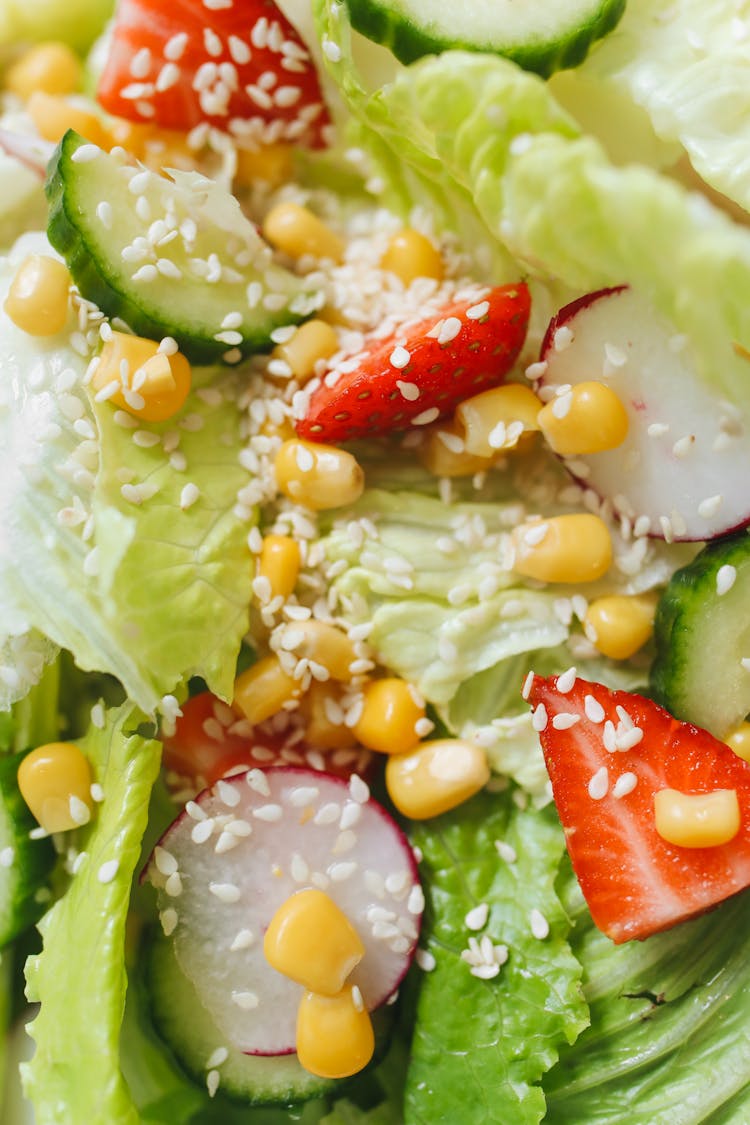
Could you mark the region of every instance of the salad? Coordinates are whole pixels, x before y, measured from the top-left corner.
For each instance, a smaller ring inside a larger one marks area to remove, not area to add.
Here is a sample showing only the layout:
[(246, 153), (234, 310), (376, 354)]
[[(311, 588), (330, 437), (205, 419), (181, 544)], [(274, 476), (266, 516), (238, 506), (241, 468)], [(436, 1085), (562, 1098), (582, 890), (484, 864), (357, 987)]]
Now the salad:
[(750, 723), (748, 427), (750, 337), (749, 6), (744, 0), (576, 0), (554, 5), (469, 4), (466, 11), (422, 0), (174, 0), (51, 0), (0, 8), (3, 86), (0, 126), (0, 1009), (4, 1034), (2, 1120), (50, 1125), (281, 1125), (536, 1125), (745, 1125), (750, 1119)]

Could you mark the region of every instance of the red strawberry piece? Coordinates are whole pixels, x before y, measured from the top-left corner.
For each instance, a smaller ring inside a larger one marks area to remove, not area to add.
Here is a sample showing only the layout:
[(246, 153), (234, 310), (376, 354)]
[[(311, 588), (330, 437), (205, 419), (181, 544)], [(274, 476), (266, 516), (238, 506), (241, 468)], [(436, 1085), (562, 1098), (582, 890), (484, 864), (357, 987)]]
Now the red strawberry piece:
[(315, 66), (301, 38), (272, 0), (219, 0), (210, 4), (200, 0), (120, 0), (113, 29), (110, 52), (96, 92), (100, 104), (110, 113), (136, 121), (149, 122), (166, 129), (188, 131), (203, 122), (255, 144), (283, 141), (318, 147), (324, 144), (324, 128), (329, 122)]
[[(647, 937), (708, 910), (750, 884), (750, 765), (706, 731), (678, 720), (649, 699), (579, 679), (568, 673), (547, 679), (534, 677), (528, 694), (574, 870), (596, 925), (616, 943)], [(741, 822), (738, 834), (727, 843), (710, 847), (681, 847), (668, 842), (655, 829), (654, 794), (667, 788), (686, 794), (705, 794), (724, 789), (736, 790)]]
[(298, 733), (293, 725), (284, 731), (274, 730), (271, 722), (253, 728), (212, 693), (202, 692), (188, 699), (181, 707), (182, 714), (176, 720), (174, 733), (163, 735), (163, 760), (165, 768), (181, 778), (208, 785), (237, 770), (255, 767), (264, 769), (276, 766), (297, 766), (315, 769), (346, 779), (355, 772), (367, 780), (372, 779), (376, 771), (378, 756), (352, 742), (351, 748), (341, 748), (323, 751), (313, 750), (297, 737)]
[(341, 442), (372, 434), (381, 434), (427, 424), (453, 412), (456, 405), (471, 395), (502, 383), (518, 356), (527, 332), (531, 295), (523, 282), (492, 289), (482, 298), (452, 303), (434, 315), (386, 339), (373, 338), (352, 371), (352, 360), (332, 370), (312, 389), (304, 417), (296, 423), (297, 433), (305, 439), (322, 442)]

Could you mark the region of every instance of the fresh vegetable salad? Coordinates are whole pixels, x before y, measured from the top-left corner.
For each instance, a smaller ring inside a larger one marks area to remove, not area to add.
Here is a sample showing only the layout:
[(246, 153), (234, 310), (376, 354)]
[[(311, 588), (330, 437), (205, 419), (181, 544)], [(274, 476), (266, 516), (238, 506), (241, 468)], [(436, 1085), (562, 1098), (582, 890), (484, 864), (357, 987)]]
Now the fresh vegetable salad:
[(55, 1125), (320, 1123), (324, 1125), (746, 1125), (750, 1118), (750, 669), (748, 497), (750, 5), (741, 0), (573, 0), (552, 4), (429, 4), (421, 0), (190, 0), (48, 1), (0, 7), (2, 90), (0, 125), (0, 1013), (5, 1037), (3, 1121)]

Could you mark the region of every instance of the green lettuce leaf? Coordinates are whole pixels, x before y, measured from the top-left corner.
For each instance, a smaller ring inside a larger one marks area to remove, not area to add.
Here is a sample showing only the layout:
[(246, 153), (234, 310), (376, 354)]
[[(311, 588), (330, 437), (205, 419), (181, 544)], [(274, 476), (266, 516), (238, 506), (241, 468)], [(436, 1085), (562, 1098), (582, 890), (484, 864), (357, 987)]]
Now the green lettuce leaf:
[[(0, 672), (8, 661), (9, 676), (0, 675), (0, 710), (25, 695), (59, 645), (70, 650), (80, 668), (108, 672), (118, 678), (133, 701), (149, 713), (186, 675), (201, 675), (218, 695), (229, 695), (241, 638), (246, 630), (251, 578), (246, 522), (233, 514), (237, 495), (248, 479), (238, 460), (240, 416), (233, 395), (225, 395), (214, 371), (194, 372), (214, 385), (196, 388), (179, 418), (157, 426), (125, 428), (117, 423), (110, 403), (92, 404), (82, 385), (93, 344), (69, 331), (53, 338), (33, 338), (20, 331), (0, 311), (0, 468), (4, 480), (0, 503)], [(0, 264), (0, 300), (19, 261), (28, 252), (50, 252), (46, 240), (39, 235), (22, 239), (11, 256)], [(183, 489), (191, 484), (198, 492), (194, 503), (183, 502)]]
[[(414, 202), (422, 185), (461, 193), (469, 210), (484, 223), (485, 232), (510, 252), (516, 273), (522, 269), (543, 284), (534, 286), (536, 324), (543, 318), (553, 278), (557, 297), (622, 283), (631, 284), (685, 336), (702, 378), (730, 401), (748, 408), (747, 362), (733, 345), (750, 343), (750, 232), (693, 192), (646, 166), (613, 166), (596, 138), (581, 136), (573, 118), (561, 109), (546, 83), (494, 56), (448, 52), (401, 69), (392, 82), (369, 95), (363, 88), (352, 60), (345, 7), (330, 0), (315, 0), (319, 31), (339, 48), (328, 52), (329, 68), (354, 114), (360, 118), (359, 140), (370, 147), (385, 181), (400, 185), (408, 165)], [(714, 7), (705, 9), (706, 20), (713, 19)]]
[(4, 0), (0, 10), (0, 45), (16, 47), (19, 43), (53, 39), (62, 40), (78, 51), (85, 51), (100, 32), (115, 5), (113, 0), (35, 0), (31, 3), (20, 0)]
[[(407, 1125), (427, 1125), (440, 1120), (456, 1125), (523, 1125), (540, 1121), (546, 1109), (539, 1081), (556, 1062), (561, 1046), (573, 1042), (589, 1021), (579, 982), (582, 971), (567, 942), (569, 921), (554, 887), (564, 843), (554, 813), (519, 809), (511, 793), (484, 793), (452, 813), (413, 828), (412, 841), (424, 854), (420, 869), (427, 891), (426, 926), (421, 944), (435, 957), (435, 966), (421, 981), (406, 1092)], [(470, 939), (488, 935), (495, 946), (507, 946), (507, 960), (492, 979), (479, 979), (461, 957)], [(487, 922), (479, 931), (468, 928), (465, 915), (484, 902), (490, 907)], [(533, 910), (549, 924), (549, 934), (544, 938), (532, 936)], [(512, 863), (498, 854), (496, 841), (514, 848), (517, 859)]]
[(138, 1115), (118, 1066), (118, 1044), (127, 984), (125, 969), (125, 931), (132, 881), (141, 851), (141, 840), (146, 826), (150, 791), (159, 769), (160, 744), (131, 732), (140, 714), (128, 705), (110, 715), (103, 729), (93, 727), (79, 744), (91, 763), (96, 780), (105, 794), (90, 825), (80, 831), (80, 866), (66, 891), (40, 922), (44, 950), (27, 961), (28, 997), (42, 1005), (29, 1030), (37, 1046), (32, 1060), (22, 1068), (25, 1090), (34, 1105), (37, 1125), (69, 1125), (72, 1120), (98, 1125), (137, 1125)]
[(550, 1125), (635, 1125), (646, 1120), (652, 1125), (695, 1125), (708, 1120), (714, 1125), (740, 1125), (750, 1118), (750, 1060), (747, 1013), (750, 1005), (750, 894), (741, 894), (706, 916), (644, 941), (615, 946), (593, 926), (573, 876), (569, 871), (565, 900), (576, 921), (570, 943), (584, 967), (584, 993), (590, 1007), (591, 1025), (572, 1046), (561, 1049), (559, 1064), (544, 1079)]

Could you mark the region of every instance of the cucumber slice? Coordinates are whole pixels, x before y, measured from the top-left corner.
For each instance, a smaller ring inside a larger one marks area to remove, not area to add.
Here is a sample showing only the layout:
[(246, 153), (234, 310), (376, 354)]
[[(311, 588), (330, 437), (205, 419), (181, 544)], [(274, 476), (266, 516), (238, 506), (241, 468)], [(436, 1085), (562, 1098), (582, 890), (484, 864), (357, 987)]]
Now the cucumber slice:
[(51, 158), (46, 185), (49, 208), (48, 239), (64, 258), (81, 293), (110, 317), (122, 319), (136, 334), (154, 339), (173, 336), (183, 353), (194, 363), (211, 363), (222, 358), (233, 360), (272, 347), (271, 332), (280, 326), (298, 322), (315, 311), (320, 298), (307, 295), (299, 278), (273, 262), (271, 250), (241, 210), (238, 201), (218, 184), (197, 173), (170, 172), (171, 179), (128, 162), (121, 150), (107, 153), (68, 130)]
[[(248, 1055), (229, 1045), (200, 1001), (193, 984), (183, 973), (174, 954), (174, 942), (157, 932), (146, 940), (145, 981), (149, 997), (153, 1024), (185, 1071), (202, 1086), (206, 1085), (208, 1070), (217, 1069), (219, 1076), (219, 1089), (227, 1098), (251, 1105), (294, 1105), (343, 1088), (344, 1082), (317, 1077), (303, 1068), (294, 1054), (270, 1056)], [(382, 1056), (387, 1040), (391, 1009), (386, 1008), (373, 1015), (376, 1037), (375, 1061)], [(214, 1065), (212, 1058), (223, 1058), (223, 1052), (217, 1055), (221, 1047), (227, 1050), (227, 1057)]]
[(702, 550), (691, 563), (674, 574), (660, 601), (655, 622), (656, 657), (651, 672), (651, 685), (655, 698), (678, 718), (692, 722), (723, 738), (750, 713), (750, 670), (741, 662), (750, 656), (750, 538), (745, 531), (713, 542)]
[(585, 57), (594, 41), (602, 37), (616, 26), (624, 12), (626, 0), (522, 0), (476, 0), (458, 7), (453, 0), (345, 0), (353, 27), (371, 40), (388, 47), (401, 62), (409, 63), (422, 56), (456, 48), (495, 53), (508, 57), (524, 68), (546, 77), (554, 71), (579, 64)]
[(29, 833), (38, 826), (19, 791), (17, 781), (18, 766), (24, 754), (2, 754), (0, 758), (0, 948), (6, 945), (39, 919), (46, 908), (46, 896), (38, 894), (45, 889), (46, 880), (54, 862), (54, 850), (49, 839), (32, 839)]

